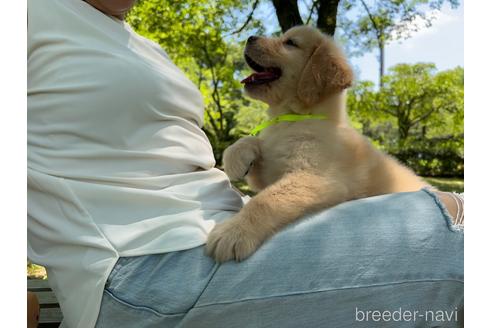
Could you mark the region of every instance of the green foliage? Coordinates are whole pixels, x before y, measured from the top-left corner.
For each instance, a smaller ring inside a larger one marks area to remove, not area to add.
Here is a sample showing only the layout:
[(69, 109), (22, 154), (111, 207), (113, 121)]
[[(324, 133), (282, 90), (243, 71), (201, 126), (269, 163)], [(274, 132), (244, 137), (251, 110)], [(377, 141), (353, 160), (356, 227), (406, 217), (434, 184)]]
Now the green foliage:
[(400, 64), (390, 68), (389, 74), (384, 77), (382, 89), (375, 90), (372, 82), (360, 82), (349, 92), (348, 103), (349, 114), (354, 124), (378, 146), (392, 154), (411, 167), (419, 174), (434, 176), (463, 176), (463, 154), (464, 84), (464, 71), (461, 67), (441, 72), (437, 72), (434, 64), (421, 63), (413, 65)]
[(459, 0), (383, 0), (379, 1), (355, 0), (344, 0), (342, 3), (342, 10), (343, 14), (339, 22), (341, 29), (340, 38), (352, 55), (362, 55), (377, 48), (379, 53), (379, 84), (382, 85), (382, 80), (385, 73), (385, 45), (392, 41), (410, 37), (412, 33), (417, 31), (425, 27), (430, 27), (437, 11), (440, 10), (445, 2), (449, 2), (454, 9), (459, 5)]
[(379, 46), (379, 43), (386, 44), (391, 41), (397, 40), (410, 37), (412, 33), (417, 31), (423, 27), (430, 27), (435, 17), (429, 9), (434, 10), (439, 10), (446, 1), (454, 8), (459, 5), (459, 0), (384, 0), (378, 1), (356, 0), (345, 0), (341, 2), (341, 14), (339, 21), (340, 30), (345, 40), (357, 50), (352, 54), (362, 54)]
[(42, 266), (33, 263), (29, 261), (27, 263), (27, 278), (30, 279), (47, 279), (47, 276), (46, 269)]

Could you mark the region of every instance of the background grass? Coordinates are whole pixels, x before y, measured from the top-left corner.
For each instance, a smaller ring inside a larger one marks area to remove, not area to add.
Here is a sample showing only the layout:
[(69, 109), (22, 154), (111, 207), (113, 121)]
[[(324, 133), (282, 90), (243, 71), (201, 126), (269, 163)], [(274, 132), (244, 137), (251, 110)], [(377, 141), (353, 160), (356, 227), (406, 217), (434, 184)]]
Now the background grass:
[[(446, 178), (426, 177), (422, 177), (426, 182), (432, 185), (442, 191), (459, 192), (464, 192), (464, 180), (461, 178)], [(248, 186), (244, 181), (237, 181), (232, 184), (237, 188), (243, 193), (252, 196), (255, 194), (251, 191)]]
[(46, 277), (47, 277), (45, 268), (39, 265), (35, 264), (32, 263), (28, 261), (27, 266), (27, 278), (32, 279), (46, 279)]
[(464, 180), (461, 178), (447, 178), (423, 177), (425, 181), (442, 191), (447, 191), (460, 192), (460, 193), (464, 192)]

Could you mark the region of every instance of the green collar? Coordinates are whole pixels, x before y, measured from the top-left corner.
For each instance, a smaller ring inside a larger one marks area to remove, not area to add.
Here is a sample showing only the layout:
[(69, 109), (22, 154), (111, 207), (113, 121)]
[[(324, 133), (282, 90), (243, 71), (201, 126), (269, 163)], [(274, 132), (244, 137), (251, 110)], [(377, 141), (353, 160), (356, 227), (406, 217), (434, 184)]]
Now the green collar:
[(270, 126), (274, 125), (280, 122), (295, 122), (314, 119), (317, 120), (324, 120), (328, 118), (326, 115), (322, 115), (304, 114), (306, 115), (298, 114), (284, 114), (276, 117), (257, 126), (249, 133), (253, 136), (256, 136), (260, 132), (266, 128)]

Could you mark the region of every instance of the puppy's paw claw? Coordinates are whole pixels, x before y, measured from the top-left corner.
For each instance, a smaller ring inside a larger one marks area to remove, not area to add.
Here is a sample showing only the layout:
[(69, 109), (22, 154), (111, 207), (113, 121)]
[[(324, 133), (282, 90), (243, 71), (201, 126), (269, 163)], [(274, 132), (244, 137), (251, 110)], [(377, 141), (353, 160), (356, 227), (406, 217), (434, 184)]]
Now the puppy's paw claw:
[(223, 159), (224, 165), (224, 170), (230, 179), (234, 181), (243, 178), (247, 174), (251, 166), (256, 159), (259, 155), (259, 149), (258, 142), (255, 137), (247, 137), (241, 139), (231, 146), (226, 149), (224, 153)]
[(215, 226), (215, 227), (210, 233), (207, 241), (206, 248), (207, 255), (213, 258), (218, 262), (222, 263), (230, 260), (241, 261), (247, 258), (256, 251), (263, 241), (255, 235), (254, 232), (246, 230), (237, 219), (231, 219)]
[(237, 163), (225, 165), (224, 170), (227, 175), (231, 181), (235, 181), (244, 178), (247, 174), (251, 166), (253, 161), (249, 162), (244, 162), (238, 161)]

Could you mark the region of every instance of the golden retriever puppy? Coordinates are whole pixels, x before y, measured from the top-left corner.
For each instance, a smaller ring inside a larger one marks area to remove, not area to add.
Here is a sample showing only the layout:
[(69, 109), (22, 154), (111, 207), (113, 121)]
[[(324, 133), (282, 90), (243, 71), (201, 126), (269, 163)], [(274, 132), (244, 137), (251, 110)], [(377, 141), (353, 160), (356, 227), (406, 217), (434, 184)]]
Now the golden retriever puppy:
[(375, 149), (367, 139), (350, 126), (345, 109), (345, 90), (353, 82), (353, 73), (346, 59), (333, 40), (312, 27), (300, 26), (291, 29), (279, 38), (249, 37), (244, 53), (246, 62), (256, 72), (244, 80), (246, 93), (251, 97), (263, 101), (269, 105), (269, 116), (274, 117), (284, 114), (302, 114), (325, 115), (326, 119), (308, 119), (291, 122), (279, 122), (264, 129), (258, 137), (252, 136), (242, 138), (224, 151), (224, 170), (232, 181), (245, 177), (251, 188), (259, 193), (248, 202), (238, 214), (215, 227), (209, 235), (206, 247), (208, 254), (220, 262), (233, 259), (240, 261), (248, 257), (266, 240), (279, 230), (305, 215), (350, 200), (376, 195), (398, 192), (417, 191), (426, 185), (417, 175), (391, 157)]

